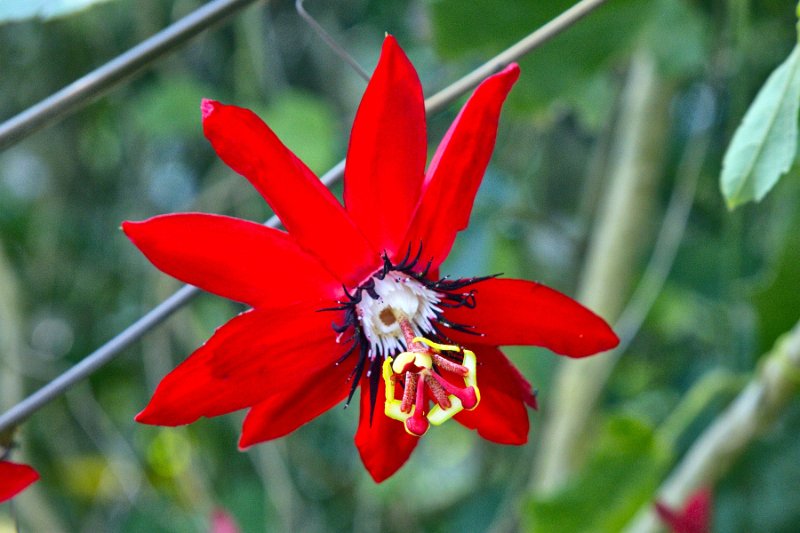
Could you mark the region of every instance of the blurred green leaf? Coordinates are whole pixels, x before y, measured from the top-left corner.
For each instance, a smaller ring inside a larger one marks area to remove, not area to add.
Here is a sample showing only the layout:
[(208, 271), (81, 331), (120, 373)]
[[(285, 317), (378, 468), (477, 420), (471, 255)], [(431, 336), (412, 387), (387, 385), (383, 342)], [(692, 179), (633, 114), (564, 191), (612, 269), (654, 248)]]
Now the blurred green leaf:
[(721, 178), (721, 189), (730, 210), (751, 200), (760, 201), (792, 166), (797, 149), (798, 125), (798, 110), (800, 106), (800, 45), (796, 45), (786, 60), (771, 74), (747, 111), (741, 124), (737, 129), (724, 157)]
[[(60, 467), (66, 488), (72, 496), (88, 501), (99, 500), (112, 500), (124, 494), (124, 488), (116, 475), (109, 470), (109, 458), (99, 454), (86, 454), (82, 455), (65, 457)], [(126, 468), (137, 468), (131, 465), (126, 465)]]
[(160, 431), (147, 450), (148, 463), (157, 474), (167, 478), (179, 475), (188, 468), (191, 460), (190, 443), (183, 432), (171, 428)]
[[(706, 62), (708, 29), (698, 8), (693, 4), (684, 1), (658, 0), (653, 3), (653, 8), (643, 29), (642, 38), (653, 55), (660, 71), (663, 76), (673, 78), (695, 74), (705, 66)], [(680, 38), (675, 38), (675, 28), (680, 28)]]
[(670, 446), (658, 438), (652, 427), (635, 418), (614, 415), (604, 423), (596, 442), (591, 444), (594, 451), (590, 459), (576, 480), (556, 495), (549, 497), (534, 497), (528, 502), (523, 516), (526, 522), (526, 530), (535, 533), (607, 533), (619, 530), (641, 506), (651, 498), (663, 470), (667, 465), (672, 453)]
[[(648, 3), (631, 0), (620, 0), (602, 8), (520, 61), (523, 74), (509, 101), (512, 108), (526, 112), (543, 113), (555, 100), (564, 101), (576, 106), (586, 98), (593, 102), (582, 107), (593, 110), (609, 108), (599, 104), (595, 97), (608, 91), (586, 91), (587, 84), (608, 83), (607, 73), (602, 72), (617, 54), (629, 48), (647, 15)], [(458, 0), (440, 0), (432, 3), (432, 18), (437, 49), (445, 58), (472, 55), (481, 57), (500, 51), (556, 16), (574, 3), (570, 0), (557, 0), (546, 2), (531, 0), (515, 0), (499, 3), (489, 0), (477, 0), (465, 3)], [(595, 80), (599, 75), (603, 82)]]
[(0, 3), (0, 24), (7, 22), (36, 18), (44, 20), (70, 15), (88, 8), (95, 4), (106, 2), (110, 0), (2, 0)]
[(781, 252), (760, 285), (755, 288), (753, 296), (753, 302), (759, 318), (759, 340), (762, 351), (766, 351), (780, 335), (789, 330), (797, 320), (800, 315), (800, 301), (795, 290), (787, 290), (788, 287), (796, 287), (800, 282), (800, 215), (795, 211), (792, 217), (792, 222), (786, 233), (786, 242), (779, 248)]
[[(510, 107), (521, 112), (544, 113), (555, 102), (563, 102), (575, 108), (587, 126), (595, 128), (604, 123), (613, 102), (613, 77), (608, 68), (613, 62), (625, 57), (634, 46), (644, 45), (651, 49), (663, 74), (670, 76), (685, 76), (701, 68), (705, 61), (706, 41), (705, 20), (699, 11), (683, 1), (665, 0), (642, 2), (631, 0), (618, 0), (600, 8), (565, 32), (520, 61), (523, 73), (517, 88), (510, 95)], [(484, 56), (501, 50), (569, 8), (574, 2), (561, 0), (542, 2), (530, 0), (515, 0), (499, 3), (489, 0), (478, 0), (466, 3), (455, 0), (438, 0), (430, 4), (437, 49), (444, 57), (458, 57), (466, 55)], [(681, 39), (672, 38), (676, 27), (681, 27)]]

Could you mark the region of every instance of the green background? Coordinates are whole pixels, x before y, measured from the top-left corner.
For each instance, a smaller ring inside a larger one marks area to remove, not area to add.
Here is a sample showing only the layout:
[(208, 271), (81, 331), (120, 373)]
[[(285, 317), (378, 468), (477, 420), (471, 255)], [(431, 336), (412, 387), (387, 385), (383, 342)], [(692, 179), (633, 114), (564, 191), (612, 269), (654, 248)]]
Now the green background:
[[(644, 274), (671, 193), (686, 172), (685, 159), (696, 160), (694, 204), (671, 272), (607, 385), (583, 448), (586, 458), (564, 491), (545, 497), (529, 491), (543, 413), (531, 412), (531, 442), (520, 449), (492, 444), (454, 423), (430, 431), (407, 465), (386, 483), (375, 485), (361, 465), (352, 442), (357, 412), (337, 408), (285, 438), (242, 453), (236, 449), (241, 413), (172, 430), (133, 423), (159, 379), (241, 308), (204, 294), (87, 381), (33, 416), (19, 431), (20, 459), (35, 465), (44, 479), (15, 501), (26, 531), (208, 531), (213, 509), (230, 512), (243, 531), (620, 531), (695, 439), (731, 400), (774, 341), (800, 318), (800, 193), (795, 169), (761, 202), (729, 212), (717, 186), (723, 154), (747, 107), (771, 71), (787, 56), (796, 42), (794, 6), (778, 0), (611, 0), (608, 5), (521, 61), (522, 76), (502, 117), (497, 147), (476, 202), (470, 228), (460, 236), (443, 272), (461, 276), (501, 272), (542, 282), (575, 296), (601, 198), (609, 186), (628, 97), (624, 90), (632, 63), (642, 55), (654, 63), (660, 109), (645, 109), (646, 133), (660, 139), (654, 180), (636, 238), (642, 242), (631, 277), (620, 281), (625, 302)], [(365, 83), (298, 18), (290, 1), (276, 1), (249, 7), (73, 115), (0, 152), (0, 407), (6, 409), (81, 359), (180, 286), (151, 266), (118, 230), (120, 222), (168, 212), (206, 211), (262, 221), (271, 213), (248, 183), (219, 162), (200, 131), (199, 100), (208, 97), (253, 108), (313, 170), (322, 173), (345, 155), (348, 131)], [(309, 1), (307, 8), (367, 70), (374, 68), (385, 31), (395, 35), (418, 69), (427, 94), (440, 89), (570, 6), (568, 0), (343, 1)], [(6, 119), (123, 52), (202, 4), (192, 0), (113, 0), (61, 18), (12, 20), (0, 12), (0, 118)], [(800, 402), (794, 401), (714, 487), (714, 531), (793, 533), (800, 522)], [(546, 414), (558, 357), (539, 348), (506, 350), (536, 388)], [(675, 408), (706, 387), (713, 389), (669, 440), (662, 430)], [(457, 104), (429, 119), (430, 146), (434, 147), (457, 112)], [(0, 506), (0, 531), (11, 527), (8, 505)]]

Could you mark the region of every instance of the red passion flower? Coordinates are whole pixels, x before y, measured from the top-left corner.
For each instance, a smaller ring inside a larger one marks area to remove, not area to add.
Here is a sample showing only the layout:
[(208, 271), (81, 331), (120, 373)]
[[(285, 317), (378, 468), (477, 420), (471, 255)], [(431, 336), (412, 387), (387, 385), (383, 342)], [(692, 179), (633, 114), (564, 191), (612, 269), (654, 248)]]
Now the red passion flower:
[(439, 267), (450, 251), (457, 233), (467, 227), (473, 201), (494, 147), (500, 109), (520, 70), (515, 63), (485, 80), (472, 94), (445, 136), (426, 171), (426, 127), (423, 94), (417, 73), (393, 37), (388, 36), (355, 118), (347, 152), (343, 206), (255, 114), (245, 109), (207, 100), (202, 103), (203, 131), (222, 160), (250, 181), (282, 221), (286, 232), (230, 217), (195, 213), (164, 215), (141, 222), (123, 222), (123, 231), (155, 266), (178, 279), (253, 307), (219, 328), (207, 342), (161, 381), (150, 403), (135, 419), (142, 423), (175, 426), (249, 407), (239, 444), (242, 448), (287, 434), (360, 391), (361, 414), (355, 442), (365, 466), (376, 481), (381, 482), (403, 465), (430, 424), (437, 425), (452, 417), (491, 441), (516, 445), (526, 443), (529, 425), (526, 407), (537, 405), (530, 385), (497, 347), (503, 345), (537, 345), (577, 358), (615, 347), (618, 338), (601, 318), (564, 295), (534, 282), (490, 276), (458, 279), (439, 276)]
[(0, 461), (0, 503), (4, 502), (12, 498), (33, 483), (39, 479), (39, 475), (34, 469), (27, 465), (19, 464), (7, 461)]
[(674, 510), (660, 502), (655, 503), (656, 512), (664, 524), (668, 526), (673, 533), (710, 533), (711, 529), (710, 525), (711, 491), (708, 489), (701, 489), (690, 496), (683, 509), (679, 510)]

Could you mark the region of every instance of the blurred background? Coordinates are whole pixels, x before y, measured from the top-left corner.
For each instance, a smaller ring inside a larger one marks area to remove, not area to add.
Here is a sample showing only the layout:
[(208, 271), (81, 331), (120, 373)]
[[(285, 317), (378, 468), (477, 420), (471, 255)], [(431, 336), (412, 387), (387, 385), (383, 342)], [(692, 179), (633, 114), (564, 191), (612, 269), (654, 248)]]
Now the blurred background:
[[(497, 147), (477, 199), (470, 228), (461, 235), (443, 271), (457, 276), (498, 272), (540, 281), (582, 300), (623, 329), (624, 347), (592, 405), (566, 470), (546, 481), (548, 425), (573, 414), (556, 388), (560, 357), (535, 347), (506, 350), (539, 392), (540, 411), (531, 413), (530, 444), (516, 448), (491, 444), (453, 422), (429, 432), (407, 465), (380, 486), (362, 468), (352, 441), (358, 413), (337, 408), (287, 437), (241, 453), (236, 449), (241, 413), (198, 422), (186, 428), (156, 428), (132, 422), (160, 379), (241, 307), (203, 294), (101, 371), (34, 415), (20, 430), (14, 459), (31, 463), (43, 479), (15, 501), (24, 531), (209, 531), (215, 510), (226, 513), (244, 531), (542, 531), (622, 531), (694, 441), (739, 392), (777, 339), (800, 319), (800, 193), (795, 169), (761, 202), (729, 212), (719, 192), (720, 162), (733, 133), (758, 89), (796, 43), (794, 4), (776, 0), (614, 0), (521, 61), (522, 75), (503, 114)], [(271, 214), (255, 191), (217, 159), (201, 133), (199, 103), (204, 96), (251, 108), (313, 169), (322, 174), (345, 155), (350, 125), (365, 84), (296, 14), (293, 1), (256, 2), (81, 110), (0, 152), (0, 409), (5, 410), (98, 347), (181, 286), (150, 265), (119, 231), (120, 221), (179, 211), (204, 211), (263, 221)], [(416, 66), (428, 95), (444, 87), (573, 4), (569, 0), (309, 0), (305, 7), (369, 72), (375, 66), (385, 31), (395, 35)], [(196, 0), (109, 0), (56, 18), (13, 20), (0, 1), (0, 119), (9, 118), (202, 5)], [(800, 401), (789, 404), (725, 471), (714, 488), (714, 531), (794, 533), (800, 520)], [(458, 111), (457, 103), (429, 120), (431, 152)], [(622, 223), (624, 239), (609, 250), (597, 244), (607, 226)], [(592, 273), (607, 259), (621, 260), (611, 282), (598, 282)], [(8, 504), (0, 507), (0, 532), (13, 530)], [(655, 256), (665, 246), (676, 251)]]

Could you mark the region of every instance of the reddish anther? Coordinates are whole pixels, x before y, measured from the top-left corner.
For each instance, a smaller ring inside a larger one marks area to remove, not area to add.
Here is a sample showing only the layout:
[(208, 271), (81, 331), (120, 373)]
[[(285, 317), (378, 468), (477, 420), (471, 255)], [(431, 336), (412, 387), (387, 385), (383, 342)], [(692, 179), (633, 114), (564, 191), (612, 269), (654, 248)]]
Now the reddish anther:
[(464, 366), (454, 362), (438, 354), (433, 354), (433, 360), (435, 365), (442, 369), (456, 374), (460, 376), (465, 376), (468, 374), (469, 370)]
[(425, 376), (425, 382), (432, 394), (437, 404), (444, 409), (447, 409), (451, 407), (451, 403), (447, 395), (447, 393), (440, 383), (435, 379), (431, 373), (427, 373)]
[(405, 374), (406, 376), (404, 392), (400, 408), (402, 412), (409, 412), (416, 399), (416, 392), (419, 378), (419, 374), (408, 371)]

